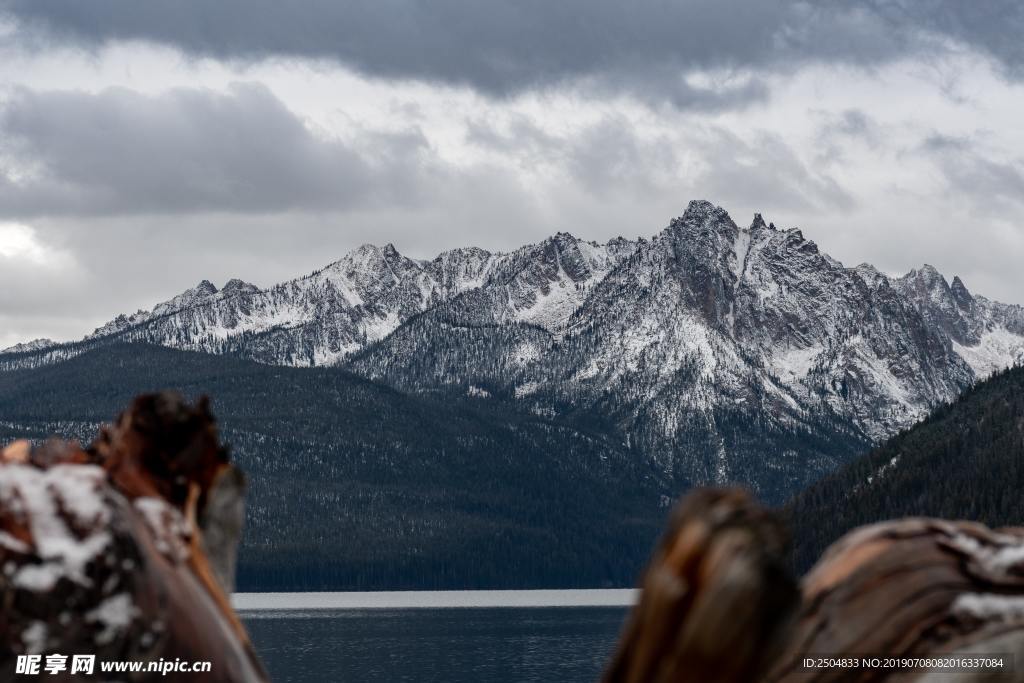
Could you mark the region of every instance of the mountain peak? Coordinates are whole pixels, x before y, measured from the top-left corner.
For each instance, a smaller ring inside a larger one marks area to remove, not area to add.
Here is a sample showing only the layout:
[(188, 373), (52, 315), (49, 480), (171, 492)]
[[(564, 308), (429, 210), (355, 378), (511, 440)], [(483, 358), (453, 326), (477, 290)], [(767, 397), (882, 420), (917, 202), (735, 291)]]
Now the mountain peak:
[(199, 294), (214, 294), (218, 292), (218, 288), (210, 281), (204, 278), (197, 286), (189, 291)]
[(470, 246), (446, 250), (441, 252), (431, 260), (435, 263), (442, 263), (472, 259), (482, 261), (493, 255), (491, 252), (476, 246)]
[(692, 200), (688, 205), (682, 216), (672, 219), (666, 231), (671, 239), (674, 240), (686, 235), (684, 239), (688, 241), (699, 233), (717, 234), (719, 238), (723, 238), (731, 243), (741, 231), (724, 209), (704, 200)]
[(683, 221), (702, 221), (711, 217), (724, 218), (730, 218), (725, 210), (706, 200), (691, 200), (688, 204), (686, 209), (682, 217)]
[(914, 268), (898, 279), (905, 282), (915, 282), (928, 287), (933, 287), (939, 285), (946, 287), (949, 286), (945, 278), (939, 270), (931, 264), (926, 263), (918, 268)]
[(865, 283), (874, 288), (891, 284), (888, 277), (871, 264), (867, 263), (862, 263), (852, 269), (861, 277)]
[(974, 301), (973, 297), (959, 276), (954, 276), (953, 280), (950, 287), (954, 299), (961, 308), (969, 308)]
[(48, 338), (39, 338), (26, 342), (19, 343), (1, 350), (0, 353), (13, 353), (37, 351), (43, 349), (56, 345), (56, 342)]
[(912, 283), (914, 287), (924, 292), (928, 292), (930, 297), (948, 301), (951, 295), (950, 286), (944, 275), (933, 265), (925, 263), (919, 269), (913, 269), (900, 279), (906, 283)]
[(385, 267), (389, 264), (394, 264), (400, 261), (406, 260), (398, 251), (392, 243), (387, 243), (382, 247), (366, 242), (350, 252), (339, 261), (328, 266), (325, 270), (338, 266), (343, 266), (347, 269), (364, 270)]
[(394, 245), (393, 243), (389, 242), (381, 247), (371, 243), (365, 243), (350, 252), (344, 260), (357, 260), (361, 262), (365, 262), (369, 259), (381, 258), (387, 260), (392, 260), (404, 258)]
[[(383, 254), (384, 248), (383, 248), (371, 243), (364, 243), (349, 252), (348, 256), (364, 258), (371, 256)], [(393, 244), (391, 249), (394, 249)]]
[(260, 291), (259, 288), (252, 284), (236, 278), (231, 278), (220, 291), (223, 295), (227, 296), (244, 293), (252, 293)]
[[(211, 298), (219, 292), (218, 288), (207, 279), (203, 279), (195, 286), (184, 291), (171, 299), (157, 305), (152, 310), (152, 315), (164, 315), (191, 307)], [(134, 324), (143, 320), (148, 315), (144, 312), (140, 312), (123, 322)]]
[(583, 241), (569, 233), (564, 231), (560, 231), (545, 241), (541, 244), (551, 244), (559, 251), (572, 248), (572, 247), (581, 243)]

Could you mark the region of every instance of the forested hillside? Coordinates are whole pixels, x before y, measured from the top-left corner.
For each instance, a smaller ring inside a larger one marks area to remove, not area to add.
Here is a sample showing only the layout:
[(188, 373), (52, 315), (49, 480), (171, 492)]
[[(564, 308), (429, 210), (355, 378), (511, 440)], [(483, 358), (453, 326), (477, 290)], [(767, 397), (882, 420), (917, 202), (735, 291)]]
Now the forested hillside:
[(975, 386), (953, 403), (939, 409), (920, 424), (900, 434), (796, 496), (787, 507), (794, 534), (794, 559), (797, 569), (805, 572), (832, 541), (858, 525), (904, 516), (929, 516), (976, 521), (992, 526), (1024, 525), (1024, 398), (1024, 366), (1004, 371)]
[(251, 480), (246, 529), (240, 561), (239, 590), (490, 588), (631, 585), (642, 566), (665, 513), (663, 491), (641, 459), (619, 441), (591, 427), (517, 412), (507, 404), (473, 396), (439, 401), (403, 394), (337, 369), (272, 367), (238, 359), (141, 345), (117, 345), (95, 350), (54, 366), (0, 373), (0, 439), (41, 438), (54, 433), (90, 440), (101, 422), (112, 418), (138, 392), (175, 387), (187, 395), (210, 394), (226, 440)]
[[(210, 394), (226, 440), (252, 479), (246, 532), (241, 555), (239, 585), (241, 590), (453, 588), (629, 585), (636, 578), (663, 520), (666, 504), (683, 490), (661, 478), (651, 456), (612, 431), (592, 413), (541, 414), (516, 410), (520, 403), (502, 399), (502, 387), (484, 384), (469, 396), (403, 393), (335, 368), (294, 368), (267, 366), (241, 359), (142, 345), (112, 345), (50, 366), (0, 373), (0, 439), (43, 438), (54, 433), (90, 441), (102, 421), (112, 418), (136, 393), (174, 387), (187, 395)], [(805, 571), (826, 546), (852, 527), (892, 517), (922, 515), (970, 519), (997, 526), (1024, 522), (1024, 367), (994, 375), (924, 421), (808, 488), (786, 507), (794, 529), (796, 566)]]

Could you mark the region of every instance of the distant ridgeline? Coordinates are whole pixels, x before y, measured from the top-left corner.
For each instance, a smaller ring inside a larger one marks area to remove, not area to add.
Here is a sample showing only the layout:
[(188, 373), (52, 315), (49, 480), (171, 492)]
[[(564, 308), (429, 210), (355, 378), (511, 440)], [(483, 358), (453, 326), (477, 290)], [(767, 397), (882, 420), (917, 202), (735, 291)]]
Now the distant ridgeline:
[(993, 527), (1024, 526), (1024, 366), (1003, 371), (970, 389), (951, 405), (941, 407), (923, 422), (893, 438), (797, 495), (786, 507), (794, 535), (794, 560), (798, 571), (807, 571), (826, 547), (846, 531), (863, 524), (907, 516), (924, 516), (977, 521)]

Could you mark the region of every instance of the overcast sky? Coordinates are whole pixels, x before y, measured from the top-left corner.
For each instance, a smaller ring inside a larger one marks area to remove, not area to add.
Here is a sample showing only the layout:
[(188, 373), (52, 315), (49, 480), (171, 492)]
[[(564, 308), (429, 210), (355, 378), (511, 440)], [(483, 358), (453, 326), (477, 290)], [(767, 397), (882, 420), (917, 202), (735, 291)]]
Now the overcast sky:
[(746, 225), (757, 211), (781, 227), (796, 227), (848, 266), (867, 261), (893, 274), (928, 262), (988, 297), (1024, 304), (1024, 8), (1015, 0), (903, 0), (796, 2), (765, 0), (364, 0), (218, 0), (0, 0), (0, 347), (37, 337), (76, 339), (118, 313), (150, 307), (207, 277), (218, 285), (235, 276), (264, 286), (320, 268), (362, 243), (394, 243), (403, 254), (424, 258), (458, 245), (507, 250), (563, 230), (595, 240), (653, 235), (694, 198), (710, 199)]

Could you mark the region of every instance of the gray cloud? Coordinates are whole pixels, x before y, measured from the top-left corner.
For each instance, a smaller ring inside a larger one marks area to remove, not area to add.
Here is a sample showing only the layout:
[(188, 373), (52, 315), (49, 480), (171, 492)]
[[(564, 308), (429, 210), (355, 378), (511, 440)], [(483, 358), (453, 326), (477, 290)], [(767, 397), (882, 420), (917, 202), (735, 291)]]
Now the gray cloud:
[(732, 204), (757, 207), (766, 213), (797, 210), (807, 213), (847, 211), (854, 207), (855, 201), (826, 170), (808, 166), (781, 136), (764, 130), (751, 141), (743, 140), (723, 127), (709, 127), (698, 147), (707, 163), (706, 170), (695, 179), (694, 195), (720, 198), (724, 206)]
[(430, 162), (424, 137), (415, 130), (404, 134), (365, 133), (354, 143), (318, 137), (270, 91), (260, 85), (238, 84), (225, 93), (184, 88), (150, 96), (123, 89), (109, 89), (96, 94), (77, 92), (36, 92), (21, 87), (0, 109), (0, 208), (2, 215), (23, 217), (44, 214), (176, 213), (212, 211), (273, 212), (298, 207), (308, 210), (353, 208), (381, 202), (400, 203), (416, 199), (419, 178)]
[(994, 57), (1012, 77), (1024, 74), (1024, 49), (1019, 38), (1024, 29), (1024, 8), (1013, 0), (973, 3), (951, 0), (912, 2), (832, 0), (820, 4), (791, 0), (637, 0), (627, 3), (616, 0), (529, 0), (489, 2), (470, 0), (309, 0), (285, 3), (274, 0), (158, 0), (142, 3), (131, 0), (0, 0), (0, 7), (19, 24), (25, 43), (73, 42), (95, 46), (118, 40), (142, 39), (176, 46), (189, 53), (229, 59), (254, 60), (276, 55), (336, 60), (366, 74), (387, 78), (409, 78), (470, 86), (495, 96), (572, 81), (658, 99), (679, 106), (705, 108), (739, 106), (765, 96), (765, 86), (755, 77), (700, 88), (680, 77), (691, 69), (753, 72), (816, 61), (871, 65), (954, 41)]
[(979, 212), (988, 215), (1014, 215), (1013, 207), (1019, 209), (1024, 205), (1024, 159), (993, 159), (983, 149), (979, 142), (969, 137), (955, 137), (936, 133), (925, 138), (918, 149), (932, 158), (943, 175), (949, 192), (972, 203)]
[(817, 164), (826, 165), (840, 164), (846, 161), (848, 147), (863, 145), (876, 150), (884, 138), (879, 124), (869, 115), (861, 109), (847, 109), (837, 113), (819, 112), (818, 115), (822, 122), (818, 127), (816, 138), (817, 152), (815, 156)]
[[(825, 169), (809, 165), (780, 135), (762, 129), (747, 141), (725, 127), (712, 124), (696, 125), (674, 139), (663, 132), (644, 137), (626, 118), (610, 113), (595, 123), (576, 129), (570, 136), (551, 135), (526, 116), (515, 116), (503, 128), (479, 119), (468, 126), (467, 139), (474, 144), (506, 153), (526, 170), (545, 165), (559, 169), (569, 180), (596, 198), (617, 194), (648, 200), (654, 196), (668, 196), (688, 188), (691, 197), (711, 197), (726, 206), (753, 206), (764, 211), (798, 209), (808, 211), (849, 210), (855, 201)], [(860, 128), (873, 125), (864, 114), (850, 111), (839, 117), (837, 125), (845, 127), (848, 135), (866, 135)], [(683, 157), (699, 159), (699, 168), (687, 168)]]
[(555, 135), (547, 132), (532, 119), (523, 115), (511, 116), (508, 123), (500, 127), (486, 120), (470, 121), (467, 126), (466, 141), (482, 148), (502, 153), (524, 170), (533, 170), (540, 166), (554, 168), (583, 190), (595, 196), (606, 196), (610, 193), (624, 193), (636, 196), (647, 196), (658, 191), (664, 191), (677, 182), (680, 174), (679, 152), (674, 143), (662, 134), (646, 138), (640, 135), (629, 120), (619, 114), (607, 114), (594, 123), (578, 127), (569, 134)]
[(923, 28), (943, 36), (947, 36), (993, 57), (1006, 69), (1008, 76), (1018, 79), (1024, 77), (1024, 43), (1020, 40), (1024, 31), (1024, 6), (1017, 0), (986, 0), (979, 2), (965, 2), (958, 0), (902, 0), (898, 2), (887, 2), (883, 0), (874, 0), (873, 5), (887, 20), (895, 23), (908, 22), (918, 23)]
[[(513, 115), (503, 127), (480, 119), (467, 125), (467, 142), (499, 155), (496, 160), (459, 168), (440, 159), (419, 130), (389, 134), (362, 128), (350, 141), (317, 135), (264, 86), (238, 83), (227, 92), (179, 88), (153, 96), (122, 89), (108, 89), (95, 94), (73, 91), (37, 92), (21, 87), (0, 110), (0, 218), (32, 220), (42, 216), (85, 217), (202, 214), (359, 213), (444, 209), (458, 214), (457, 206), (472, 204), (485, 196), (498, 205), (530, 196), (514, 178), (515, 170), (533, 178), (540, 168), (556, 175), (563, 187), (590, 201), (648, 201), (688, 186), (699, 196), (742, 199), (744, 205), (810, 208), (848, 207), (851, 200), (825, 172), (810, 170), (780, 136), (763, 132), (751, 143), (719, 126), (704, 125), (677, 139), (660, 132), (643, 135), (621, 114), (607, 114), (596, 122), (554, 135), (526, 115)], [(696, 154), (707, 167), (695, 172), (682, 168), (681, 155)]]
[(863, 139), (873, 144), (877, 137), (877, 125), (871, 117), (863, 111), (858, 109), (847, 109), (840, 113), (824, 127), (823, 134), (831, 136), (843, 136)]

